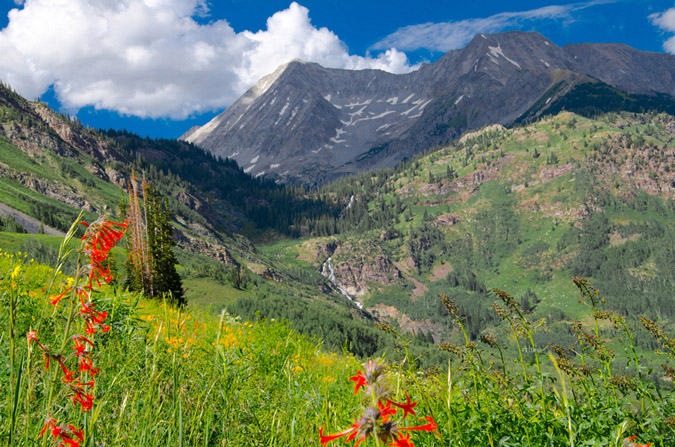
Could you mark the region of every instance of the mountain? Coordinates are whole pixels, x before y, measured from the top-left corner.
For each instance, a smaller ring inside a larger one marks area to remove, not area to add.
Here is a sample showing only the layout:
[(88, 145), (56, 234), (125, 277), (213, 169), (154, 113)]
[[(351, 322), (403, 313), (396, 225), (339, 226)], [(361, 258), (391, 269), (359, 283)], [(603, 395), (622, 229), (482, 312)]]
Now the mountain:
[[(394, 341), (372, 327), (371, 316), (362, 312), (325, 279), (318, 270), (298, 268), (260, 252), (245, 235), (270, 238), (310, 231), (316, 216), (338, 217), (339, 211), (336, 207), (308, 196), (306, 188), (282, 186), (246, 175), (233, 160), (222, 160), (186, 142), (143, 138), (125, 131), (99, 131), (82, 126), (77, 120), (51, 110), (43, 102), (26, 100), (0, 83), (0, 250), (7, 253), (20, 252), (29, 259), (54, 265), (63, 236), (82, 209), (85, 221), (90, 222), (102, 215), (117, 221), (118, 205), (126, 196), (126, 185), (134, 169), (139, 179), (146, 178), (169, 203), (180, 271), (189, 305), (218, 313), (241, 297), (272, 298), (279, 308), (292, 313), (289, 319), (295, 328), (323, 339), (330, 345), (338, 348), (347, 342), (352, 352), (361, 355), (372, 355)], [(116, 255), (111, 257), (110, 271), (123, 272), (124, 245), (119, 243)], [(72, 254), (64, 271), (74, 268), (78, 257)], [(124, 283), (124, 273), (118, 275), (120, 284)], [(247, 309), (244, 303), (239, 312), (244, 315)]]
[[(122, 131), (94, 131), (38, 102), (29, 102), (0, 86), (0, 247), (46, 262), (53, 260), (59, 241), (52, 236), (9, 234), (24, 223), (64, 231), (82, 208), (88, 220), (99, 214), (113, 215), (133, 166), (139, 176), (145, 175), (169, 201), (173, 214), (180, 270), (191, 305), (216, 311), (223, 309), (242, 317), (287, 320), (292, 327), (360, 355), (375, 355), (394, 341), (373, 328), (372, 321), (386, 322), (417, 336), (416, 352), (435, 350), (429, 342), (452, 341), (458, 334), (438, 296), (443, 292), (451, 296), (467, 317), (466, 329), (472, 339), (501, 328), (491, 308), (493, 286), (513, 292), (535, 322), (542, 318), (552, 323), (537, 334), (537, 344), (571, 343), (568, 323), (583, 316), (570, 277), (589, 277), (614, 311), (666, 321), (674, 316), (675, 164), (672, 142), (675, 137), (675, 121), (670, 114), (610, 113), (591, 119), (567, 112), (537, 118), (510, 129), (495, 124), (465, 135), (450, 145), (412, 157), (394, 169), (380, 169), (342, 178), (319, 189), (281, 185), (248, 176), (234, 161), (220, 159), (186, 142), (147, 139)], [(582, 87), (630, 102), (635, 97), (602, 83), (573, 83), (577, 76), (559, 77), (559, 92), (571, 85), (568, 95), (554, 97), (548, 104), (573, 104), (575, 90)], [(429, 365), (444, 360), (428, 352)], [(258, 236), (255, 247), (243, 234)], [(117, 260), (116, 271), (121, 271), (122, 252)]]
[[(437, 343), (456, 335), (457, 328), (449, 324), (439, 294), (450, 296), (467, 316), (467, 327), (471, 338), (493, 330), (499, 319), (490, 306), (494, 299), (492, 288), (507, 290), (517, 298), (532, 321), (547, 320), (547, 329), (537, 334), (537, 345), (573, 343), (568, 323), (582, 317), (584, 307), (576, 304), (578, 292), (570, 279), (575, 276), (587, 278), (598, 288), (609, 309), (634, 318), (639, 315), (670, 323), (675, 313), (672, 297), (675, 292), (675, 154), (672, 143), (675, 136), (675, 118), (666, 114), (610, 113), (591, 119), (565, 112), (510, 129), (496, 124), (463, 136), (453, 144), (419, 155), (392, 169), (383, 169), (343, 178), (318, 190), (316, 194), (333, 198), (347, 209), (342, 219), (352, 223), (338, 234), (261, 246), (261, 251), (280, 255), (285, 263), (321, 270), (375, 318), (418, 335), (432, 335)], [(255, 315), (256, 309), (274, 318), (264, 301), (250, 304), (248, 315)]]
[(465, 48), (451, 51), (433, 64), (424, 64), (416, 72), (396, 75), (377, 70), (354, 71), (324, 68), (317, 64), (293, 60), (262, 79), (231, 106), (204, 126), (192, 129), (181, 137), (219, 156), (235, 159), (247, 173), (293, 183), (322, 183), (340, 176), (369, 169), (394, 166), (398, 162), (431, 147), (446, 144), (469, 130), (495, 123), (507, 125), (516, 121), (536, 104), (541, 103), (534, 116), (538, 116), (552, 103), (568, 94), (578, 85), (605, 83), (626, 94), (663, 95), (672, 103), (675, 92), (675, 56), (637, 51), (624, 45), (596, 44), (558, 46), (538, 33), (513, 31), (493, 35), (479, 34)]

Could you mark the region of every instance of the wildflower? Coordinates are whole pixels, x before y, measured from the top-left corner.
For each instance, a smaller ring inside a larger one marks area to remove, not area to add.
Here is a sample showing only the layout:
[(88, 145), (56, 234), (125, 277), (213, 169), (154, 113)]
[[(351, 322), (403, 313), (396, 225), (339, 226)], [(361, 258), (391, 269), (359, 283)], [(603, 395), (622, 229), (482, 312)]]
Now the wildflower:
[(37, 331), (29, 330), (28, 334), (27, 335), (27, 341), (29, 346), (33, 340), (43, 351), (47, 351), (46, 350), (43, 345), (40, 344), (37, 337)]
[(51, 432), (51, 433), (54, 437), (54, 439), (58, 439), (61, 435), (61, 433), (62, 429), (57, 425), (57, 421), (53, 419), (50, 419), (46, 421), (46, 422), (43, 429), (42, 430), (39, 435), (39, 437), (42, 437), (46, 431), (48, 427), (50, 428)]
[(55, 440), (60, 439), (59, 447), (79, 447), (84, 441), (82, 429), (78, 429), (69, 423), (67, 427), (60, 427), (54, 418), (48, 420), (39, 435), (41, 438), (49, 427), (51, 433)]
[(331, 441), (350, 434), (358, 430), (359, 426), (358, 424), (353, 424), (351, 427), (338, 433), (330, 435), (324, 436), (323, 431), (324, 427), (322, 426), (319, 431), (320, 439), (320, 443), (323, 445)]
[(497, 297), (501, 299), (508, 309), (513, 313), (519, 314), (521, 313), (520, 306), (514, 298), (506, 292), (496, 288), (492, 291)]
[(90, 358), (82, 354), (79, 359), (79, 373), (86, 373), (92, 376), (96, 375), (99, 371), (99, 369), (93, 367), (93, 364)]
[(675, 352), (675, 338), (671, 337), (667, 332), (663, 331), (660, 325), (653, 321), (644, 317), (639, 317), (640, 321), (643, 325), (661, 344), (664, 348), (668, 349), (672, 352)]
[(391, 333), (396, 333), (395, 329), (390, 325), (381, 323), (375, 323), (375, 327), (380, 330), (384, 332)]
[(55, 306), (56, 306), (61, 299), (65, 297), (67, 293), (71, 290), (71, 287), (69, 287), (65, 289), (61, 294), (52, 296), (50, 299), (50, 303)]
[(411, 431), (415, 430), (431, 432), (431, 431), (435, 431), (436, 433), (440, 435), (437, 430), (437, 426), (432, 417), (428, 416), (423, 418), (423, 419), (428, 421), (428, 423), (424, 425), (420, 426), (412, 427), (399, 428), (400, 431), (405, 431), (403, 430)]
[(614, 386), (620, 389), (621, 391), (626, 392), (636, 388), (636, 385), (632, 378), (628, 376), (615, 376), (610, 379), (610, 383)]
[[(358, 446), (369, 437), (373, 437), (384, 443), (392, 442), (388, 445), (395, 447), (414, 447), (414, 443), (410, 439), (410, 434), (404, 436), (402, 432), (407, 431), (432, 431), (438, 434), (437, 427), (432, 417), (423, 418), (428, 424), (406, 427), (400, 423), (409, 415), (416, 416), (414, 409), (418, 403), (412, 401), (406, 392), (406, 403), (396, 402), (388, 398), (390, 392), (381, 380), (386, 370), (385, 365), (380, 362), (370, 360), (364, 365), (364, 372), (358, 371), (356, 375), (348, 379), (356, 382), (354, 394), (363, 388), (372, 399), (373, 403), (364, 408), (360, 417), (348, 428), (335, 434), (323, 435), (323, 425), (319, 433), (322, 446), (333, 440), (345, 437), (347, 442), (355, 441), (354, 447)], [(403, 410), (403, 417), (395, 418), (399, 410)]]
[(94, 398), (92, 394), (86, 392), (81, 388), (76, 386), (72, 386), (73, 395), (72, 400), (74, 405), (79, 404), (82, 411), (86, 412), (93, 408), (93, 402)]
[(414, 445), (410, 440), (410, 435), (409, 432), (405, 438), (404, 439), (403, 435), (399, 435), (400, 437), (396, 439), (393, 443), (389, 444), (390, 446), (395, 447), (414, 447)]
[(483, 343), (495, 349), (497, 349), (499, 345), (497, 339), (494, 335), (490, 334), (486, 334), (482, 336), (481, 336), (479, 340)]
[[(126, 230), (128, 223), (116, 223), (100, 219), (91, 224), (81, 223), (89, 228), (81, 239), (83, 243), (80, 253), (88, 257), (89, 262), (77, 272), (76, 280), (68, 276), (65, 290), (49, 298), (50, 303), (55, 306), (71, 292), (73, 299), (80, 299), (80, 313), (84, 321), (86, 336), (99, 332), (106, 332), (111, 328), (103, 323), (109, 314), (95, 310), (91, 297), (93, 292), (112, 280), (109, 268), (101, 264), (108, 256), (110, 251), (121, 238)], [(86, 389), (95, 385), (95, 381), (91, 377), (98, 373), (99, 369), (94, 367), (88, 348), (94, 346), (91, 340), (81, 335), (73, 335), (73, 348), (78, 364), (77, 370), (70, 371), (66, 365), (64, 355), (51, 353), (39, 343), (36, 331), (30, 330), (27, 335), (28, 344), (35, 342), (44, 351), (45, 369), (49, 369), (51, 359), (57, 361), (63, 373), (62, 382), (69, 384), (73, 404), (85, 413), (93, 408), (94, 396)], [(59, 440), (59, 447), (79, 447), (84, 441), (83, 431), (70, 424), (66, 426), (59, 425), (55, 419), (49, 418), (41, 432), (40, 437), (49, 429), (55, 440)]]
[(72, 348), (76, 350), (76, 355), (79, 356), (87, 353), (86, 350), (86, 346), (82, 343), (83, 341), (93, 347), (93, 343), (91, 341), (84, 337), (80, 336), (74, 336), (73, 339), (76, 345)]
[(413, 416), (417, 415), (413, 409), (417, 404), (417, 402), (412, 402), (407, 394), (407, 393), (405, 395), (407, 402), (406, 404), (402, 404), (396, 403), (392, 401), (388, 401), (390, 404), (395, 406), (404, 410), (404, 413), (403, 418), (405, 418), (408, 414), (412, 414)]
[(463, 355), (463, 351), (461, 347), (453, 344), (447, 343), (442, 343), (438, 345), (437, 344), (437, 348), (443, 351), (449, 352), (458, 356), (459, 356)]
[(650, 447), (651, 443), (645, 444), (640, 444), (632, 442), (634, 440), (639, 438), (636, 436), (630, 436), (632, 437), (625, 438), (623, 444), (624, 446), (629, 447)]
[(457, 305), (448, 297), (444, 294), (441, 294), (441, 298), (442, 302), (450, 314), (454, 319), (459, 321), (463, 319), (461, 315), (460, 311)]
[(356, 376), (350, 377), (349, 379), (350, 381), (354, 381), (356, 382), (354, 392), (355, 395), (361, 387), (368, 384), (368, 383), (365, 378), (362, 374), (361, 371), (358, 371)]
[(21, 264), (20, 264), (15, 267), (11, 274), (11, 279), (14, 280), (15, 280), (20, 272), (21, 268)]

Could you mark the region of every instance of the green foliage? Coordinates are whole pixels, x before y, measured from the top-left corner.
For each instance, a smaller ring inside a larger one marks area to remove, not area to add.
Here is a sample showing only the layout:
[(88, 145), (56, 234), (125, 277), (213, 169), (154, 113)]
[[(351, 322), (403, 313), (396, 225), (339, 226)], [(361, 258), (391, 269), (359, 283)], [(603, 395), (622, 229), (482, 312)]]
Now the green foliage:
[(174, 253), (175, 242), (173, 238), (173, 228), (171, 222), (171, 213), (167, 199), (162, 202), (157, 192), (152, 187), (145, 201), (146, 211), (148, 242), (152, 267), (153, 284), (152, 284), (154, 296), (170, 296), (170, 300), (180, 306), (185, 304), (184, 292), (181, 279), (176, 270), (177, 260)]
[(26, 231), (11, 215), (4, 217), (0, 216), (0, 231), (15, 233), (26, 233)]
[[(354, 393), (354, 383), (349, 380), (359, 368), (356, 358), (325, 352), (320, 343), (300, 336), (282, 324), (254, 315), (254, 322), (243, 323), (223, 313), (220, 318), (191, 309), (177, 310), (107, 289), (95, 302), (99, 309), (108, 313), (111, 331), (95, 336), (92, 356), (97, 367), (94, 410), (85, 414), (71, 411), (70, 401), (49, 416), (60, 419), (68, 412), (68, 422), (84, 428), (85, 439), (93, 445), (146, 446), (165, 445), (203, 446), (208, 445), (316, 445), (320, 427), (331, 433), (352, 423), (361, 400)], [(512, 296), (500, 291), (503, 315), (520, 345), (522, 373), (515, 369), (512, 360), (504, 355), (505, 339), (495, 335), (473, 339), (462, 306), (444, 306), (447, 322), (466, 334), (463, 343), (441, 345), (443, 351), (413, 347), (413, 338), (422, 346), (430, 343), (429, 333), (410, 337), (383, 326), (385, 332), (342, 327), (349, 341), (335, 339), (336, 344), (370, 343), (386, 339), (392, 400), (405, 403), (406, 395), (419, 404), (416, 410), (432, 416), (439, 434), (417, 435), (415, 442), (420, 445), (528, 445), (533, 446), (606, 444), (619, 447), (628, 437), (659, 447), (669, 447), (674, 439), (670, 424), (675, 416), (675, 396), (671, 383), (651, 375), (642, 351), (636, 345), (637, 337), (647, 336), (666, 349), (675, 345), (674, 338), (657, 323), (642, 318), (643, 330), (636, 327), (635, 320), (606, 311), (594, 289), (579, 279), (583, 302), (589, 307), (590, 317), (582, 324), (576, 322), (564, 337), (552, 334), (526, 314)], [(40, 385), (45, 361), (34, 346), (30, 355), (24, 337), (29, 329), (37, 329), (40, 343), (51, 348), (58, 344), (66, 320), (51, 317), (54, 311), (40, 291), (53, 273), (48, 268), (2, 253), (0, 257), (0, 351), (13, 362), (2, 362), (0, 377), (11, 386), (0, 387), (0, 427), (3, 443), (11, 431), (13, 447), (33, 445), (44, 424), (43, 410), (49, 398)], [(622, 334), (624, 344), (610, 348), (604, 327), (610, 327)], [(280, 312), (294, 305), (291, 301), (258, 297)], [(425, 369), (425, 363), (438, 354), (445, 358), (445, 368)], [(662, 356), (666, 375), (673, 374), (672, 357)], [(325, 314), (314, 314), (331, 326), (339, 323)], [(541, 344), (548, 336), (566, 347)], [(301, 302), (293, 311), (303, 313), (311, 306)], [(68, 282), (64, 275), (57, 275), (57, 282)], [(69, 388), (57, 380), (57, 387)]]
[[(148, 180), (156, 186), (162, 196), (171, 197), (179, 190), (199, 192), (201, 198), (209, 203), (208, 218), (220, 231), (228, 231), (228, 225), (233, 223), (242, 228), (244, 223), (232, 219), (237, 212), (247, 218), (259, 232), (269, 229), (291, 236), (310, 234), (335, 233), (332, 220), (340, 211), (321, 200), (307, 198), (308, 189), (302, 186), (283, 186), (262, 178), (254, 178), (244, 172), (234, 160), (220, 158), (189, 143), (174, 140), (142, 138), (130, 132), (109, 129), (105, 134), (116, 141), (135, 162), (135, 168), (148, 174)], [(177, 209), (176, 204), (171, 203), (171, 209)]]
[(474, 236), (476, 240), (476, 254), (478, 262), (489, 267), (495, 267), (500, 259), (511, 253), (520, 243), (520, 224), (515, 212), (515, 201), (508, 198), (502, 201), (490, 203), (489, 207), (480, 211), (476, 214), (474, 227)]
[(420, 272), (427, 272), (431, 267), (439, 255), (439, 252), (444, 249), (444, 235), (439, 229), (425, 222), (422, 226), (413, 228), (408, 239), (408, 246), (412, 257), (417, 267)]
[(128, 257), (126, 265), (127, 277), (125, 283), (129, 290), (143, 292), (147, 297), (162, 299), (167, 299), (172, 303), (182, 307), (186, 303), (181, 279), (176, 269), (177, 260), (173, 248), (176, 244), (173, 238), (173, 228), (171, 220), (171, 213), (167, 199), (162, 201), (158, 193), (152, 186), (144, 182), (143, 189), (144, 205), (142, 209), (135, 189), (131, 190), (130, 204), (128, 208), (123, 203), (119, 206), (121, 211), (126, 211), (125, 216), (128, 220), (131, 236), (128, 237)]

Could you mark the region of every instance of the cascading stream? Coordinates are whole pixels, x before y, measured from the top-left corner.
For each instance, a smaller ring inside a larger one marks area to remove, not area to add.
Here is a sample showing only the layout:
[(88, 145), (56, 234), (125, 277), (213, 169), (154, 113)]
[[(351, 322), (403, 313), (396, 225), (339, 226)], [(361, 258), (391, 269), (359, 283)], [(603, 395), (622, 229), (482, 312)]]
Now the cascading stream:
[(359, 309), (363, 309), (362, 304), (357, 301), (345, 290), (337, 285), (334, 270), (332, 263), (332, 257), (330, 257), (323, 263), (322, 270), (322, 275), (328, 278), (332, 285), (336, 288), (346, 297), (357, 305)]

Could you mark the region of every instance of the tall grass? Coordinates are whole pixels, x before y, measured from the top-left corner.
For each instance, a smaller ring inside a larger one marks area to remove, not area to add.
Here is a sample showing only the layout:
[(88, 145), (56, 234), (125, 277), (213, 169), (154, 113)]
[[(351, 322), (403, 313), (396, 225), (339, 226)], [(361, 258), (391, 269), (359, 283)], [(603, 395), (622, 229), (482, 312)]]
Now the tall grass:
[[(107, 313), (108, 332), (96, 335), (90, 357), (99, 370), (92, 390), (93, 408), (83, 413), (72, 402), (73, 388), (61, 382), (53, 364), (46, 370), (42, 352), (25, 339), (30, 330), (38, 331), (40, 343), (49, 349), (63, 346), (64, 332), (68, 340), (83, 333), (83, 323), (69, 318), (66, 305), (55, 309), (48, 301), (54, 292), (78, 281), (66, 273), (31, 261), (21, 253), (0, 253), (0, 385), (0, 446), (60, 445), (61, 441), (50, 436), (49, 420), (82, 429), (82, 446), (311, 446), (321, 444), (320, 428), (333, 434), (358, 421), (366, 398), (375, 409), (377, 399), (354, 392), (354, 377), (369, 368), (351, 355), (326, 352), (320, 342), (298, 335), (282, 323), (270, 321), (242, 322), (224, 312), (216, 316), (191, 308), (179, 309), (104, 285), (92, 298), (97, 310)], [(627, 318), (604, 311), (595, 291), (587, 282), (576, 282), (591, 313), (590, 324), (574, 323), (578, 343), (573, 347), (555, 347), (551, 356), (519, 356), (519, 369), (506, 364), (502, 353), (507, 341), (486, 335), (479, 344), (467, 337), (459, 344), (442, 346), (455, 354), (446, 368), (422, 371), (408, 352), (399, 363), (378, 359), (376, 363), (387, 374), (387, 399), (397, 403), (416, 402), (415, 411), (432, 418), (439, 434), (413, 431), (409, 445), (440, 446), (621, 446), (630, 444), (669, 447), (675, 445), (675, 393), (655, 386), (637, 351), (634, 330)], [(537, 353), (533, 338), (540, 322), (530, 322), (506, 292), (497, 291), (502, 315), (511, 331), (507, 339)], [(624, 333), (626, 356), (613, 353), (600, 330), (605, 321)], [(656, 322), (643, 319), (643, 324), (673, 356), (675, 339)], [(460, 331), (464, 320), (448, 298), (445, 302)], [(633, 375), (613, 371), (618, 360), (629, 363)], [(61, 354), (65, 363), (73, 361), (75, 354), (68, 344)], [(408, 339), (399, 333), (400, 349), (406, 354)], [(382, 440), (367, 437), (361, 445), (376, 445)], [(675, 370), (665, 365), (663, 374), (675, 379)], [(497, 362), (489, 361), (491, 350), (499, 354)], [(324, 437), (325, 445), (342, 443)], [(47, 423), (48, 429), (41, 440), (38, 436)]]

